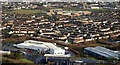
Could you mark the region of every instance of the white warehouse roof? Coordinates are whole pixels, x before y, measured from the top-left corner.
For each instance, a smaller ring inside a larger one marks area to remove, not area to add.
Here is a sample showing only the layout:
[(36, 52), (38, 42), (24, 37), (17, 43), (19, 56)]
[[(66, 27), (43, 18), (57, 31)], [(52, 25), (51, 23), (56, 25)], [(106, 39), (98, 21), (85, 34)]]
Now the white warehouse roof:
[(54, 43), (44, 42), (31, 40), (27, 40), (29, 41), (26, 41), (22, 43), (15, 45), (16, 46), (19, 48), (26, 48), (36, 50), (40, 49), (38, 50), (42, 51), (49, 50), (59, 51), (63, 52), (61, 51), (65, 52), (65, 50), (55, 45), (57, 44)]

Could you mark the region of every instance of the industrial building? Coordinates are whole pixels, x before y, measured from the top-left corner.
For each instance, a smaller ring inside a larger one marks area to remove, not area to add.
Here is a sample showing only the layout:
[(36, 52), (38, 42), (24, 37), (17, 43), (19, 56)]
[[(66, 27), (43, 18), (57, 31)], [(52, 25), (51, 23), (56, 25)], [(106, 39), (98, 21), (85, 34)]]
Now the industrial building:
[(53, 61), (57, 61), (55, 62), (60, 61), (58, 62), (62, 61), (60, 62), (70, 61), (71, 57), (71, 55), (69, 54), (65, 55), (59, 54), (45, 54), (44, 57), (46, 58), (41, 60), (46, 61), (50, 61), (48, 62)]
[(12, 52), (10, 51), (6, 51), (0, 50), (0, 54), (8, 54), (8, 55)]
[(88, 54), (89, 55), (96, 56), (96, 57), (109, 58), (113, 58), (120, 59), (120, 54), (116, 52), (106, 48), (102, 47), (88, 47), (84, 49), (84, 52)]
[(13, 46), (15, 46), (19, 48), (29, 49), (36, 50), (39, 52), (53, 54), (63, 54), (64, 55), (65, 54), (65, 50), (55, 45), (57, 44), (55, 43), (42, 42), (40, 41), (29, 40), (27, 41), (22, 42), (24, 43), (20, 43)]

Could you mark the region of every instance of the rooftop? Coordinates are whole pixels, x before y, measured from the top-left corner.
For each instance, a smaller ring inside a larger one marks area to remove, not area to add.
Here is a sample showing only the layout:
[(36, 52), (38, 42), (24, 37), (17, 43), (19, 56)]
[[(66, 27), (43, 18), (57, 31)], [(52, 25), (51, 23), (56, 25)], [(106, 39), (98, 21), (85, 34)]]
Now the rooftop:
[(60, 54), (47, 54), (43, 55), (45, 56), (49, 57), (47, 56), (52, 57), (70, 57), (72, 55), (68, 54), (66, 55)]
[(28, 40), (29, 41), (25, 41), (24, 43), (17, 44), (17, 47), (26, 48), (38, 50), (38, 49), (42, 50), (43, 49), (49, 49), (60, 50), (64, 50), (61, 48), (56, 46), (55, 43), (42, 42), (40, 41)]
[(108, 49), (103, 47), (93, 47), (95, 48), (91, 47), (87, 47), (87, 48), (84, 49), (87, 50), (88, 50), (100, 55), (101, 55), (108, 58), (109, 57), (118, 57), (118, 59), (120, 55), (111, 50)]

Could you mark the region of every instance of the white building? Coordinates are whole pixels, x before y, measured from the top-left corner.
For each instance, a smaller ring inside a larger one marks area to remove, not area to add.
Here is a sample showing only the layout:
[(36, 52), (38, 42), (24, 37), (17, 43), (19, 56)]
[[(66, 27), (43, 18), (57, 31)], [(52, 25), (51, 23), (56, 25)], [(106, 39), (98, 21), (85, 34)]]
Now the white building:
[(46, 54), (43, 56), (48, 57), (71, 57), (71, 55), (69, 54), (65, 55), (57, 54)]
[(0, 54), (8, 54), (8, 55), (12, 52), (10, 51), (4, 51), (0, 50)]
[(91, 9), (100, 9), (100, 7), (91, 7)]
[(52, 54), (65, 54), (65, 50), (59, 47), (57, 47), (55, 43), (42, 42), (40, 41), (39, 41), (30, 40), (26, 41), (22, 43), (15, 45), (13, 45), (19, 48), (23, 48), (30, 49), (37, 50), (41, 52), (41, 51), (45, 53), (47, 51), (49, 51), (51, 55)]

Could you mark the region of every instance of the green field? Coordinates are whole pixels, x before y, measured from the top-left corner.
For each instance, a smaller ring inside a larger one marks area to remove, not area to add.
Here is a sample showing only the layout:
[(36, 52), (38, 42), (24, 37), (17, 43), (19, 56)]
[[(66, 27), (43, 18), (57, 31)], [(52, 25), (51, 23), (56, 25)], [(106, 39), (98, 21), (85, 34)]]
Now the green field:
[(9, 12), (11, 14), (15, 13), (22, 14), (26, 14), (26, 15), (38, 13), (42, 12), (44, 10), (25, 10), (21, 9), (23, 10), (17, 10)]
[(23, 60), (22, 58), (18, 60), (20, 61), (23, 62), (21, 61), (28, 63), (34, 63), (34, 62), (30, 60), (24, 59)]

